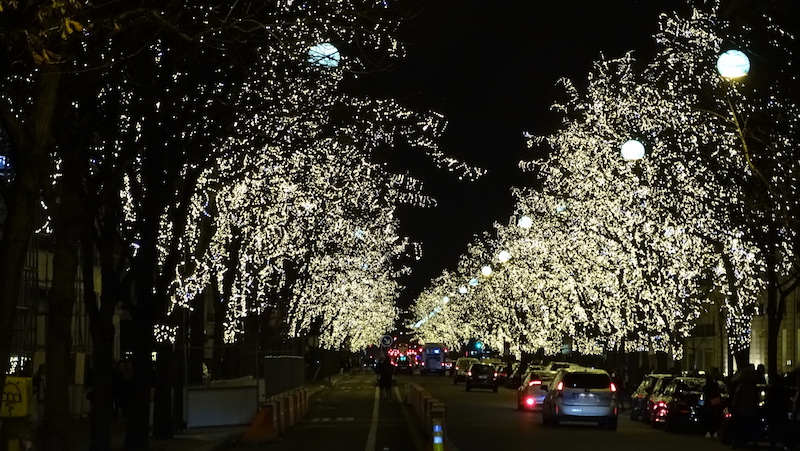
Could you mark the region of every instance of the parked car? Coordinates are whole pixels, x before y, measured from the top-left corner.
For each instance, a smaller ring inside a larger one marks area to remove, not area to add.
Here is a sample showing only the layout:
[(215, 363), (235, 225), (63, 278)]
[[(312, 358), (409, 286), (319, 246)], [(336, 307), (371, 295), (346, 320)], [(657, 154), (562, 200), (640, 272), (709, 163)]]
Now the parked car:
[(541, 410), (543, 402), (550, 384), (554, 376), (550, 372), (546, 372), (539, 370), (529, 370), (526, 374), (517, 390), (517, 408), (520, 410)]
[(513, 370), (512, 365), (506, 363), (502, 363), (496, 367), (498, 374), (498, 385), (506, 386), (509, 378)]
[(605, 370), (599, 369), (571, 367), (560, 370), (555, 376), (548, 389), (542, 405), (543, 421), (544, 425), (557, 425), (564, 421), (595, 422), (601, 426), (613, 431), (617, 429), (618, 420), (617, 391), (610, 375)]
[(479, 363), (479, 359), (470, 357), (462, 357), (457, 359), (454, 366), (455, 368), (453, 378), (453, 384), (456, 386), (459, 381), (465, 381), (467, 372), (470, 366), (474, 363)]
[(670, 378), (674, 377), (673, 375), (664, 373), (652, 373), (645, 376), (641, 382), (631, 394), (631, 399), (630, 418), (635, 421), (644, 419), (648, 411), (647, 406), (648, 401), (653, 392), (653, 390), (660, 379), (665, 378)]
[[(689, 377), (683, 376), (674, 378), (665, 388), (661, 394), (654, 402), (652, 421), (654, 426), (662, 425), (667, 430), (675, 430), (679, 428), (702, 428), (706, 411), (704, 407), (703, 387), (706, 381), (705, 377)], [(723, 381), (718, 381), (722, 394), (722, 402), (723, 408), (727, 405), (728, 395), (726, 387)]]
[(646, 423), (652, 423), (652, 421), (656, 399), (658, 399), (669, 384), (676, 376), (672, 375), (668, 375), (657, 379), (649, 396), (645, 399), (644, 408), (641, 419)]
[(526, 364), (521, 362), (517, 362), (512, 365), (511, 373), (506, 380), (506, 387), (513, 389), (519, 388), (528, 371), (535, 370), (541, 371), (544, 369), (544, 365), (534, 364)]
[(474, 388), (484, 388), (491, 389), (495, 392), (498, 392), (498, 374), (495, 367), (491, 364), (479, 363), (473, 363), (466, 373), (466, 378), (465, 383), (467, 392)]

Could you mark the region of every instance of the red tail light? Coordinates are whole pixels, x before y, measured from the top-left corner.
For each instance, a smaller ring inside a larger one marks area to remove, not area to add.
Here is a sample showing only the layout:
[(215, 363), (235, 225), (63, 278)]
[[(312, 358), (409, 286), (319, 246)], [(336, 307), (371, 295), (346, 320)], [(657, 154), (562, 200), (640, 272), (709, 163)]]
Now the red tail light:
[(494, 372), (493, 375), (494, 378), (497, 378), (498, 374), (497, 372)]
[(535, 401), (534, 398), (530, 397), (527, 397), (525, 400), (525, 404), (530, 407), (532, 407), (535, 405)]
[(470, 377), (472, 376), (472, 372), (471, 371), (467, 371), (466, 375)]
[(616, 392), (617, 390), (617, 389), (616, 385), (612, 382), (610, 384), (610, 388), (611, 392)]
[(563, 381), (560, 381), (558, 384), (556, 389), (560, 392), (561, 391), (563, 391), (564, 386)]
[(531, 380), (528, 384), (529, 386), (540, 385), (541, 385), (542, 381), (540, 380)]

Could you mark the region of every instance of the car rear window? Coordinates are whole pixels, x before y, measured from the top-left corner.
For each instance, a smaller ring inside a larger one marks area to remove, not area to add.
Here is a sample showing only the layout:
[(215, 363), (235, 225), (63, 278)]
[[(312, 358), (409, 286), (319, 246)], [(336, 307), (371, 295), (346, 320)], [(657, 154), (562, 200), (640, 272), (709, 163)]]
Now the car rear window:
[(482, 374), (493, 373), (494, 371), (494, 367), (489, 365), (485, 365), (475, 364), (469, 369), (474, 373), (478, 374)]
[(563, 381), (565, 388), (603, 389), (610, 388), (610, 378), (608, 375), (599, 373), (569, 373), (564, 375)]

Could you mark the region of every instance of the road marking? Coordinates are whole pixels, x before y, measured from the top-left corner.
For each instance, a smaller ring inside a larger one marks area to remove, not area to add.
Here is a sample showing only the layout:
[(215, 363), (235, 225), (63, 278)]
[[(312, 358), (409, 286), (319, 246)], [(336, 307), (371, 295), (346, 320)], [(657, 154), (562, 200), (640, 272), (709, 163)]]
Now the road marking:
[[(401, 402), (400, 405), (401, 411), (405, 419), (411, 437), (414, 444), (414, 450), (421, 451), (426, 449), (423, 439), (418, 429), (414, 426), (417, 420), (412, 415), (407, 407), (405, 402)], [(399, 390), (398, 386), (394, 386), (394, 393), (396, 399), (403, 401), (403, 398)]]
[(380, 389), (377, 387), (375, 387), (374, 392), (374, 402), (372, 416), (372, 421), (365, 449), (365, 451), (374, 451), (375, 449), (377, 436), (378, 416), (379, 411)]

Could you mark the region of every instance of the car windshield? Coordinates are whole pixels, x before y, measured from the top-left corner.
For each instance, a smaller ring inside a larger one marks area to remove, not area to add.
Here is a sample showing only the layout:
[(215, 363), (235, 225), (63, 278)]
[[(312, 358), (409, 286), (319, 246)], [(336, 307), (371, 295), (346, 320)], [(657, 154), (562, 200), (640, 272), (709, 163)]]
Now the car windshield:
[(601, 389), (606, 389), (610, 387), (610, 378), (608, 375), (600, 373), (569, 373), (564, 376), (563, 381), (565, 388)]

